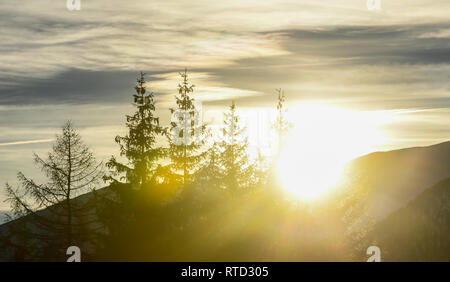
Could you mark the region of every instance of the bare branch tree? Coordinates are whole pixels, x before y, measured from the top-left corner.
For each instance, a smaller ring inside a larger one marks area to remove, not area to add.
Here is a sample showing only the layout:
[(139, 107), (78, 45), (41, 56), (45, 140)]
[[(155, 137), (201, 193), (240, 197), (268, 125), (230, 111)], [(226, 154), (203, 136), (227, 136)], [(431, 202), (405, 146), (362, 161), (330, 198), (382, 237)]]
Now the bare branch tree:
[(16, 235), (23, 238), (25, 233), (33, 235), (27, 237), (32, 239), (37, 249), (41, 249), (41, 255), (53, 248), (65, 248), (76, 243), (87, 235), (86, 228), (92, 218), (94, 211), (86, 201), (76, 201), (70, 200), (94, 189), (102, 177), (101, 163), (97, 163), (93, 153), (73, 127), (69, 120), (62, 128), (62, 134), (56, 136), (56, 141), (51, 151), (44, 160), (35, 153), (34, 161), (48, 179), (47, 183), (39, 184), (25, 176), (22, 172), (18, 172), (18, 179), (21, 184), (20, 188), (15, 189), (7, 183), (6, 186), (7, 200), (11, 205), (13, 217), (23, 221), (25, 215), (30, 219), (28, 224), (24, 224), (22, 229), (15, 231), (21, 233)]

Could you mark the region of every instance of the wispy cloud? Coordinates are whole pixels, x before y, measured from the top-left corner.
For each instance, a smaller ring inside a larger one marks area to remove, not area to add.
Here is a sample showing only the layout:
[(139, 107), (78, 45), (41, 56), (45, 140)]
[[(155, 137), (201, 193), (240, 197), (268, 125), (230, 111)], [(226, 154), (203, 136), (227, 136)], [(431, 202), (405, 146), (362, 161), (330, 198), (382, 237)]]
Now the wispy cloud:
[(31, 144), (42, 143), (46, 143), (54, 141), (54, 139), (41, 139), (39, 140), (34, 140), (18, 141), (2, 143), (0, 143), (0, 146), (9, 146), (22, 145)]
[(418, 38), (450, 38), (450, 29), (441, 29), (441, 30), (424, 33), (419, 35)]
[(92, 71), (127, 71), (135, 69), (149, 69), (160, 72), (171, 71), (188, 66), (192, 68), (212, 68), (232, 65), (239, 60), (285, 55), (289, 53), (282, 45), (285, 39), (277, 32), (282, 30), (309, 29), (313, 30), (336, 26), (382, 26), (420, 24), (437, 24), (448, 21), (449, 1), (413, 0), (407, 2), (399, 1), (382, 1), (382, 12), (372, 12), (367, 9), (365, 0), (354, 0), (340, 1), (338, 5), (335, 0), (314, 1), (310, 0), (268, 0), (263, 2), (252, 0), (245, 1), (235, 0), (213, 3), (207, 0), (190, 1), (182, 0), (176, 1), (156, 0), (151, 2), (140, 0), (131, 2), (115, 0), (93, 1), (82, 1), (82, 11), (67, 11), (64, 1), (57, 2), (49, 0), (35, 1), (22, 1), (20, 6), (10, 0), (0, 2), (0, 39), (2, 43), (0, 47), (0, 86), (16, 85), (30, 78), (49, 78), (71, 68)]

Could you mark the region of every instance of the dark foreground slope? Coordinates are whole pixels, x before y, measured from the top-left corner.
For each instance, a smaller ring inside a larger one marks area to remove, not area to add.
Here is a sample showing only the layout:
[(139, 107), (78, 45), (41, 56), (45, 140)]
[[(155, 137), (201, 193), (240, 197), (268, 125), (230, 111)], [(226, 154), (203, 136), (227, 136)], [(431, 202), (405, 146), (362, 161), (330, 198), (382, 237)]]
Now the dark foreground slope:
[(450, 261), (450, 178), (449, 178), (424, 191), (415, 199), (406, 206), (388, 216), (388, 217), (377, 224), (374, 231), (371, 235), (371, 241), (382, 249), (383, 260), (390, 261)]
[[(0, 225), (0, 261), (63, 261), (67, 258), (66, 253), (67, 245), (61, 237), (60, 231), (53, 234), (48, 230), (57, 230), (62, 228), (61, 222), (65, 222), (65, 202), (38, 211), (34, 214), (30, 214), (10, 221)], [(105, 232), (103, 225), (99, 222), (96, 210), (96, 199), (103, 198), (108, 195), (108, 188), (103, 188), (71, 199), (71, 204), (74, 211), (72, 220), (73, 224), (74, 239), (73, 244), (85, 250), (84, 255), (86, 257), (90, 256), (94, 251), (93, 243), (98, 235)]]
[[(373, 244), (381, 246), (383, 260), (449, 260), (448, 239), (448, 180), (432, 186), (444, 179), (450, 178), (450, 142), (432, 146), (375, 153), (353, 160), (347, 171), (347, 179), (341, 191), (345, 194), (364, 192), (366, 196), (357, 198), (355, 204), (368, 208), (372, 215), (378, 215), (378, 224), (368, 236), (360, 239), (362, 248), (355, 252), (354, 240), (348, 243), (348, 225), (342, 218), (345, 211), (339, 208), (341, 198), (331, 199), (321, 206), (313, 206), (287, 199), (279, 187), (261, 186), (241, 194), (232, 194), (225, 190), (204, 185), (192, 185), (188, 187), (176, 187), (154, 186), (136, 191), (125, 184), (115, 188), (104, 188), (98, 193), (109, 196), (97, 198), (90, 193), (71, 200), (75, 202), (90, 202), (94, 209), (92, 230), (100, 228), (102, 232), (95, 244), (87, 244), (82, 240), (76, 243), (82, 250), (83, 260), (140, 261), (330, 261), (365, 260), (365, 248)], [(0, 259), (5, 260), (50, 260), (65, 261), (65, 249), (52, 250), (55, 256), (34, 257), (29, 247), (20, 244), (17, 235), (10, 231), (24, 223), (34, 229), (33, 217), (28, 216), (0, 226), (1, 243), (12, 243), (0, 249)], [(118, 193), (122, 196), (122, 206), (110, 200)], [(350, 218), (351, 223), (359, 220)], [(45, 216), (45, 210), (40, 213)]]

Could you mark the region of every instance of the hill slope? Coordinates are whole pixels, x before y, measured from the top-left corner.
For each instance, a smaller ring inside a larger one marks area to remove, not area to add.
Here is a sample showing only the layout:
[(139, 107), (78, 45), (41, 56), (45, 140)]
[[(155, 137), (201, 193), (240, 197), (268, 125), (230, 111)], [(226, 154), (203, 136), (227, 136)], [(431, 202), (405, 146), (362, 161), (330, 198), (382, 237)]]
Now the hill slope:
[(446, 142), (426, 147), (417, 147), (384, 152), (377, 152), (363, 156), (352, 161), (348, 165), (340, 188), (347, 193), (355, 189), (359, 189), (367, 193), (367, 197), (361, 204), (365, 206), (369, 216), (376, 220), (380, 220), (395, 211), (404, 206), (410, 201), (414, 199), (427, 188), (446, 178), (450, 177), (450, 142)]
[(393, 213), (377, 224), (374, 231), (371, 235), (371, 240), (381, 248), (384, 260), (391, 261), (450, 261), (450, 177), (428, 189), (427, 189), (405, 207)]
[[(269, 194), (250, 193), (245, 197), (228, 197), (223, 192), (200, 187), (200, 190), (184, 189), (185, 196), (164, 206), (150, 208), (153, 197), (144, 191), (135, 197), (142, 200), (136, 208), (139, 216), (135, 224), (125, 229), (113, 212), (108, 218), (119, 232), (117, 236), (112, 238), (112, 257), (121, 260), (226, 260), (254, 260), (259, 257), (268, 260), (347, 260), (342, 255), (348, 247), (338, 245), (345, 231), (338, 216), (326, 210), (312, 213), (300, 209), (290, 209), (285, 202), (280, 202)], [(449, 260), (448, 238), (448, 223), (450, 171), (450, 142), (431, 146), (373, 153), (352, 161), (347, 168), (342, 194), (349, 194), (354, 190), (367, 191), (367, 196), (357, 204), (369, 207), (369, 214), (378, 219), (378, 223), (368, 239), (381, 247), (384, 260)], [(32, 217), (28, 216), (0, 226), (0, 236), (13, 244), (1, 250), (0, 260), (22, 260), (23, 252), (28, 253), (29, 249), (14, 244), (20, 242), (11, 235), (10, 229), (23, 222), (36, 231)], [(71, 200), (80, 204), (89, 203), (94, 195), (89, 193)], [(42, 260), (65, 260), (65, 253), (62, 249), (57, 257), (46, 257)], [(81, 244), (84, 259), (91, 249)], [(109, 189), (101, 189), (97, 192), (109, 198)], [(95, 253), (92, 248), (93, 259), (104, 259)], [(100, 227), (93, 223), (93, 229)], [(400, 241), (405, 244), (395, 246)], [(46, 214), (45, 210), (38, 213)]]

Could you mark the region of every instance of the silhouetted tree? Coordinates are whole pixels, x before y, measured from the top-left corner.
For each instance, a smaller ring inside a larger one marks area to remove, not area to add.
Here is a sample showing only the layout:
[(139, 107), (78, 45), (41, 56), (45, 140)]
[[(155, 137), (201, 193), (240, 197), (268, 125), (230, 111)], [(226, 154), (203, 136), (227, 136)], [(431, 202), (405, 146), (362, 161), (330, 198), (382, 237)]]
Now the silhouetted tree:
[(267, 158), (261, 151), (262, 150), (258, 150), (258, 154), (253, 166), (254, 167), (253, 182), (259, 185), (262, 185), (267, 184), (268, 176), (269, 178), (268, 174), (269, 164)]
[[(44, 257), (53, 259), (57, 256), (65, 256), (65, 249), (71, 245), (83, 243), (88, 235), (86, 229), (93, 216), (92, 210), (87, 201), (73, 201), (72, 198), (92, 190), (101, 178), (101, 164), (96, 162), (93, 154), (89, 147), (85, 145), (80, 136), (73, 127), (71, 122), (67, 122), (62, 129), (62, 134), (57, 136), (52, 152), (44, 160), (35, 153), (34, 160), (36, 164), (48, 178), (48, 182), (44, 184), (39, 184), (27, 177), (22, 172), (18, 172), (18, 179), (21, 184), (21, 188), (13, 189), (7, 182), (6, 191), (14, 216), (23, 222), (17, 225), (19, 229), (12, 235), (18, 238), (28, 238), (27, 242), (22, 242), (22, 246), (33, 245), (29, 252), (30, 256), (35, 253), (34, 257)], [(29, 221), (19, 217), (28, 216)]]
[(170, 170), (172, 177), (184, 184), (188, 184), (191, 177), (199, 167), (204, 156), (204, 152), (202, 152), (202, 147), (205, 143), (205, 126), (200, 120), (200, 114), (194, 104), (194, 100), (191, 96), (194, 91), (195, 86), (190, 83), (188, 78), (187, 69), (180, 74), (182, 81), (178, 86), (178, 95), (175, 96), (177, 107), (176, 109), (170, 109), (172, 115), (171, 128), (171, 134), (167, 134), (169, 143), (168, 154), (171, 161)]
[(120, 155), (126, 157), (128, 162), (124, 164), (116, 160), (114, 156), (106, 163), (107, 167), (113, 170), (113, 174), (105, 178), (114, 181), (120, 181), (114, 177), (125, 175), (125, 180), (135, 188), (139, 188), (143, 185), (147, 184), (153, 177), (154, 170), (157, 166), (157, 161), (164, 156), (164, 150), (160, 147), (156, 146), (157, 136), (165, 134), (162, 126), (160, 126), (158, 117), (154, 115), (155, 107), (154, 94), (146, 89), (144, 73), (141, 72), (135, 87), (136, 94), (133, 95), (133, 104), (137, 109), (134, 115), (126, 115), (128, 134), (124, 136), (116, 136), (115, 141), (120, 145)]
[(285, 114), (286, 114), (286, 110), (284, 106), (284, 103), (286, 98), (284, 94), (284, 91), (280, 88), (281, 89), (276, 89), (277, 95), (277, 114), (276, 119), (272, 127), (276, 130), (278, 139), (278, 146), (277, 155), (279, 155), (282, 149), (282, 148), (284, 141), (284, 137), (287, 133), (289, 129), (292, 125), (287, 121)]
[(212, 188), (221, 188), (221, 182), (222, 170), (221, 166), (220, 157), (219, 144), (215, 141), (210, 148), (206, 151), (205, 158), (205, 162), (201, 168), (197, 171), (196, 176), (196, 184), (201, 187)]
[(234, 101), (233, 101), (228, 111), (224, 115), (224, 126), (222, 130), (222, 140), (219, 145), (220, 151), (220, 165), (222, 169), (222, 182), (229, 191), (234, 192), (239, 188), (245, 187), (251, 185), (254, 168), (250, 162), (248, 152), (248, 138), (245, 134), (245, 127), (241, 126), (239, 122), (239, 118), (236, 112), (236, 107)]
[(276, 114), (275, 121), (273, 122), (272, 127), (276, 133), (276, 139), (277, 145), (275, 153), (272, 157), (272, 161), (269, 167), (269, 173), (268, 182), (270, 187), (276, 187), (280, 185), (279, 180), (278, 169), (278, 163), (281, 152), (285, 141), (284, 138), (287, 133), (292, 126), (292, 124), (287, 120), (286, 115), (287, 110), (284, 105), (286, 98), (283, 90), (280, 88), (276, 90), (277, 97)]
[[(155, 116), (155, 106), (154, 93), (147, 90), (145, 75), (142, 71), (137, 80), (133, 97), (133, 104), (137, 109), (135, 113), (126, 117), (128, 132), (125, 136), (116, 136), (115, 141), (120, 145), (120, 156), (126, 158), (126, 163), (119, 162), (114, 156), (106, 163), (112, 174), (104, 178), (113, 182), (107, 189), (113, 193), (107, 193), (101, 197), (100, 203), (97, 207), (97, 212), (99, 219), (105, 226), (108, 232), (102, 239), (98, 252), (101, 256), (111, 256), (122, 255), (128, 251), (121, 248), (122, 241), (126, 241), (130, 245), (136, 242), (136, 237), (141, 235), (136, 228), (140, 225), (136, 223), (139, 217), (147, 212), (140, 207), (146, 206), (146, 200), (157, 200), (154, 194), (149, 193), (158, 190), (158, 177), (161, 173), (161, 166), (158, 161), (165, 156), (165, 150), (158, 143), (158, 137), (163, 137), (167, 131), (160, 125), (159, 118)], [(144, 224), (140, 224), (142, 229)]]

